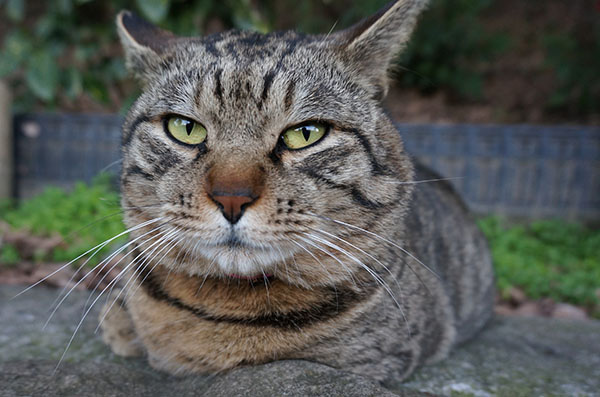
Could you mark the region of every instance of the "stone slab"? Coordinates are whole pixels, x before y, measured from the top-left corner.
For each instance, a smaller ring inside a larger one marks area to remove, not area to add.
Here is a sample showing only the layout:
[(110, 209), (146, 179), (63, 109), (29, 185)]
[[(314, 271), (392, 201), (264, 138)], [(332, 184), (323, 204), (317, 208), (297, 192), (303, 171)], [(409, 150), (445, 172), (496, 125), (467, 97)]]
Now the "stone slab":
[(60, 291), (39, 286), (15, 299), (10, 299), (25, 287), (0, 286), (0, 396), (162, 396), (166, 395), (187, 396), (311, 396), (425, 396), (429, 395), (466, 396), (597, 395), (600, 385), (600, 321), (573, 321), (527, 317), (498, 317), (474, 340), (457, 349), (448, 360), (424, 367), (404, 383), (390, 384), (385, 388), (367, 378), (319, 364), (302, 361), (281, 361), (259, 366), (242, 368), (215, 376), (173, 377), (150, 368), (144, 359), (126, 359), (113, 355), (95, 332), (98, 308), (93, 308), (79, 330), (58, 369), (57, 364), (82, 316), (89, 294), (83, 291), (74, 291), (43, 330), (51, 305)]

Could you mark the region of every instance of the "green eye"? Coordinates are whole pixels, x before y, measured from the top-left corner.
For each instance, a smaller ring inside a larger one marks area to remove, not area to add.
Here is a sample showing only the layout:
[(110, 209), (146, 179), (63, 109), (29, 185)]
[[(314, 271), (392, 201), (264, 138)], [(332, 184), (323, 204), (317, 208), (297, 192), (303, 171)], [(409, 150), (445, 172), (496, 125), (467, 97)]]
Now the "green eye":
[(206, 139), (207, 133), (205, 127), (198, 123), (178, 116), (172, 116), (167, 119), (166, 127), (170, 135), (175, 139), (180, 142), (191, 145), (197, 145), (201, 143)]
[(327, 126), (317, 123), (313, 123), (311, 124), (306, 124), (290, 128), (283, 133), (282, 138), (286, 146), (290, 149), (300, 149), (309, 146), (323, 138), (327, 130)]

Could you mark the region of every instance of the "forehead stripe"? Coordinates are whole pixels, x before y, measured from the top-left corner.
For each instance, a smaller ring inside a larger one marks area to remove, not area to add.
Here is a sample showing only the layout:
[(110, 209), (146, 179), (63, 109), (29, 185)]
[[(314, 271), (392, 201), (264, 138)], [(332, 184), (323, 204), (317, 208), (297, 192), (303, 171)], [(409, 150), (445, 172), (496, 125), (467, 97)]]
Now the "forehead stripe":
[(276, 74), (276, 70), (271, 70), (264, 76), (263, 80), (264, 82), (263, 89), (260, 100), (257, 105), (259, 109), (261, 109), (263, 104), (266, 100), (268, 98), (269, 90), (272, 84), (274, 78)]
[(125, 125), (123, 126), (122, 139), (122, 146), (127, 147), (131, 141), (135, 131), (141, 123), (148, 122), (149, 120), (148, 115), (142, 114), (137, 117), (134, 120), (129, 126)]

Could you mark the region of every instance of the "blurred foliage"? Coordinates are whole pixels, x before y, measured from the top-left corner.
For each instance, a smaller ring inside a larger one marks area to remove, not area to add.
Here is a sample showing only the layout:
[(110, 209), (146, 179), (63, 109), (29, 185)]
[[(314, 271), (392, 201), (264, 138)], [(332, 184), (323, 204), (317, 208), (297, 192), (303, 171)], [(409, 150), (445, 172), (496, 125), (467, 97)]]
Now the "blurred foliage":
[(429, 93), (444, 88), (462, 98), (475, 99), (481, 98), (483, 83), (482, 65), (490, 62), (498, 55), (507, 49), (510, 43), (508, 35), (487, 32), (481, 21), (482, 13), (492, 4), (492, 0), (440, 0), (434, 2), (424, 15), (407, 49), (400, 58), (400, 67), (406, 70), (399, 78), (404, 85), (418, 87), (422, 92)]
[[(14, 231), (25, 231), (35, 236), (46, 237), (60, 235), (65, 243), (66, 248), (58, 247), (52, 252), (51, 257), (37, 258), (39, 260), (50, 260), (60, 262), (70, 261), (100, 243), (115, 236), (125, 230), (122, 220), (119, 202), (119, 196), (111, 184), (111, 177), (107, 175), (99, 175), (90, 186), (83, 183), (78, 183), (71, 192), (67, 192), (62, 189), (54, 187), (47, 188), (43, 193), (31, 199), (22, 201), (18, 205), (10, 202), (3, 202), (0, 206), (0, 220), (7, 223)], [(9, 264), (17, 262), (20, 258), (15, 248), (9, 245), (3, 245), (0, 254), (0, 263)], [(126, 240), (126, 235), (115, 240), (100, 251), (90, 263), (95, 263), (118, 245), (122, 245)]]
[(492, 252), (498, 287), (501, 294), (507, 297), (511, 287), (517, 287), (523, 290), (528, 297), (535, 299), (549, 297), (558, 302), (567, 302), (588, 307), (596, 317), (600, 316), (600, 252), (600, 230), (590, 229), (578, 224), (555, 220), (536, 221), (526, 225), (510, 225), (496, 217), (487, 217), (478, 222), (488, 239)]
[[(114, 25), (114, 18), (120, 9), (131, 9), (151, 21), (180, 35), (206, 34), (230, 28), (250, 29), (265, 32), (275, 30), (296, 29), (310, 33), (322, 33), (342, 29), (375, 12), (389, 0), (367, 0), (359, 2), (347, 0), (224, 0), (218, 2), (207, 0), (54, 0), (45, 2), (30, 0), (0, 0), (0, 13), (7, 24), (0, 31), (4, 38), (0, 46), (0, 78), (7, 78), (14, 87), (17, 112), (36, 108), (89, 109), (111, 111), (125, 110), (138, 94), (136, 84), (127, 76)], [(493, 18), (491, 6), (500, 0), (432, 0), (431, 6), (423, 15), (407, 50), (398, 58), (397, 79), (404, 87), (414, 87), (425, 93), (443, 90), (460, 99), (481, 99), (485, 71), (496, 57), (507, 50), (511, 43), (521, 38), (490, 30), (485, 22)], [(555, 72), (558, 85), (548, 104), (550, 110), (558, 109), (576, 115), (598, 113), (600, 105), (600, 21), (594, 8), (585, 24), (576, 22), (571, 30), (557, 29), (539, 33), (545, 35), (544, 52), (547, 67)]]
[(14, 266), (20, 263), (21, 259), (20, 255), (17, 249), (13, 245), (9, 244), (3, 244), (0, 248), (0, 265), (9, 267)]
[[(19, 0), (5, 0), (4, 11), (12, 24), (2, 43), (0, 57), (0, 78), (7, 76), (15, 88), (17, 110), (29, 110), (38, 102), (50, 108), (57, 106), (67, 107), (83, 95), (113, 111), (116, 103), (129, 104), (136, 95), (135, 86), (127, 77), (114, 24), (115, 15), (122, 9), (133, 9), (148, 19), (180, 34), (186, 35), (202, 33), (204, 27), (211, 18), (216, 18), (227, 27), (251, 28), (266, 31), (268, 26), (248, 0), (203, 1), (149, 0), (112, 0), (108, 1), (90, 0), (57, 0), (46, 2)], [(170, 19), (165, 20), (168, 12)]]
[[(115, 111), (129, 105), (137, 94), (135, 86), (127, 76), (114, 25), (114, 18), (120, 9), (132, 9), (151, 21), (180, 35), (195, 35), (230, 28), (251, 29), (263, 32), (292, 28), (311, 33), (321, 33), (346, 27), (373, 13), (386, 4), (387, 0), (352, 2), (348, 0), (314, 0), (299, 2), (288, 0), (226, 0), (218, 2), (206, 0), (55, 0), (47, 2), (20, 0), (4, 0), (4, 12), (10, 23), (0, 52), (0, 78), (8, 77), (15, 89), (17, 110), (30, 110), (37, 104), (43, 104), (45, 108), (69, 108), (83, 97), (106, 110)], [(481, 76), (477, 66), (504, 48), (505, 40), (500, 36), (487, 34), (477, 20), (480, 14), (489, 4), (491, 0), (436, 0), (427, 12), (409, 49), (400, 60), (404, 72), (399, 76), (402, 83), (429, 92), (442, 88), (451, 90), (464, 97), (477, 97), (481, 92)]]
[[(505, 34), (487, 32), (481, 20), (483, 14), (492, 4), (494, 0), (433, 0), (421, 18), (408, 47), (397, 60), (397, 77), (402, 86), (415, 87), (425, 93), (431, 93), (441, 89), (445, 89), (461, 99), (476, 99), (481, 97), (483, 80), (482, 65), (490, 62), (509, 47), (509, 37)], [(339, 28), (347, 27), (365, 17), (373, 14), (390, 1), (386, 0), (354, 2), (351, 6), (347, 1), (330, 1), (326, 2), (336, 11), (330, 14), (341, 16), (334, 27)], [(313, 33), (320, 33), (329, 31), (335, 18), (325, 19), (316, 1), (307, 1), (302, 3), (302, 8), (297, 25), (299, 29)], [(314, 15), (322, 15), (317, 20)]]
[(580, 25), (572, 32), (546, 35), (544, 42), (546, 53), (546, 65), (555, 72), (558, 83), (558, 87), (548, 101), (549, 108), (553, 110), (561, 110), (573, 114), (600, 113), (600, 16), (597, 15), (587, 23)]

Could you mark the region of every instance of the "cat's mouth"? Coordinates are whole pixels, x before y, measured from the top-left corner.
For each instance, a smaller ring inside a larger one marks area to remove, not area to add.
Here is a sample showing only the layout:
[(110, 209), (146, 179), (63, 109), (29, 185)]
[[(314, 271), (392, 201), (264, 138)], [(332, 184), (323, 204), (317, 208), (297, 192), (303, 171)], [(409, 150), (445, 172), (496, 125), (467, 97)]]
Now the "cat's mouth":
[(224, 242), (220, 244), (229, 248), (251, 248), (248, 244), (244, 243), (237, 235), (236, 233), (232, 231)]
[(293, 254), (289, 247), (280, 245), (277, 241), (267, 244), (263, 242), (259, 244), (247, 238), (245, 233), (240, 233), (236, 231), (229, 231), (225, 234), (215, 235), (213, 242), (201, 235), (193, 234), (187, 236), (191, 244), (187, 245), (185, 252), (180, 257), (184, 259), (189, 266), (194, 268), (199, 274), (203, 274), (207, 271), (215, 276), (230, 280), (250, 282), (268, 280), (276, 273), (276, 268), (290, 258)]
[[(232, 280), (253, 282), (267, 280), (273, 277), (273, 266), (285, 259), (280, 251), (274, 248), (254, 246), (246, 242), (235, 240), (226, 240), (213, 245), (206, 245), (202, 247), (198, 247), (198, 254), (205, 258), (209, 263), (213, 263), (218, 268), (217, 272), (223, 276)], [(211, 269), (214, 265), (209, 265)]]

